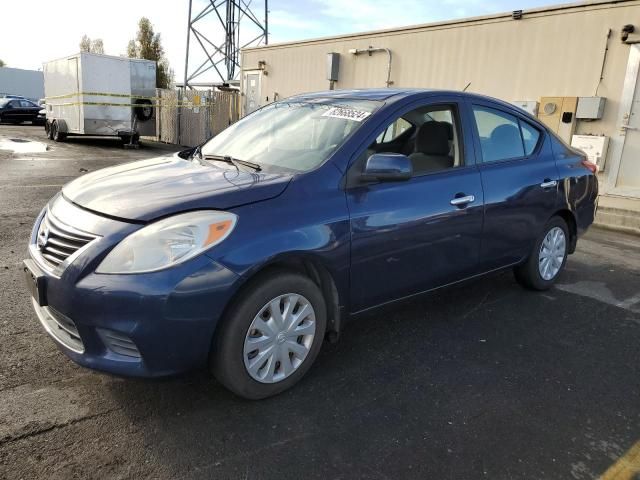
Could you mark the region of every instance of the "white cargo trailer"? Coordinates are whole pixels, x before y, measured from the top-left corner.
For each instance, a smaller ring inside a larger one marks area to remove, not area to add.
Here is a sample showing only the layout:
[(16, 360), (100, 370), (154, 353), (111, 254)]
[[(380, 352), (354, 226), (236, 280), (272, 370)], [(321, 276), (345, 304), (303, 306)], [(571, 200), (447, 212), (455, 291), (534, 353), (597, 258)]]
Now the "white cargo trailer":
[(62, 142), (68, 135), (119, 136), (126, 143), (136, 143), (140, 135), (155, 135), (155, 118), (153, 104), (156, 80), (156, 65), (154, 61), (87, 53), (81, 53), (45, 63), (43, 68), (46, 105), (46, 127), (49, 138)]

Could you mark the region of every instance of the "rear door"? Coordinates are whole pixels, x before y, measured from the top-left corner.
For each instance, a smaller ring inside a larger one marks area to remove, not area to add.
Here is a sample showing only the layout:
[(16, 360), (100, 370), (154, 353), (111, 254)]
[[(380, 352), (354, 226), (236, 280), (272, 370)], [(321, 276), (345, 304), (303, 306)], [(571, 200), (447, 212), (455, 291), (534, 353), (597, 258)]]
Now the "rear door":
[(490, 102), (472, 101), (467, 103), (475, 124), (475, 141), (485, 198), (484, 226), (482, 241), (482, 264), (485, 271), (519, 262), (528, 255), (535, 240), (550, 217), (555, 213), (558, 203), (558, 186), (559, 176), (552, 150), (550, 140), (540, 125), (515, 111)]
[(23, 121), (32, 121), (36, 119), (38, 112), (40, 108), (38, 106), (27, 100), (21, 100), (20, 102), (23, 114)]
[[(448, 122), (453, 124), (452, 165), (446, 168), (420, 172), (414, 167), (414, 176), (406, 181), (357, 184), (348, 179), (347, 197), (351, 226), (351, 310), (356, 312), (465, 278), (476, 273), (480, 251), (483, 209), (483, 195), (480, 176), (475, 164), (472, 137), (468, 121), (462, 115), (460, 97), (442, 97), (435, 101), (426, 101), (407, 107), (382, 127), (371, 134), (349, 171), (349, 176), (356, 179), (369, 155), (375, 152), (401, 153), (412, 145), (413, 132), (426, 122)], [(403, 145), (400, 141), (403, 137), (411, 145)], [(448, 151), (446, 136), (443, 155)]]

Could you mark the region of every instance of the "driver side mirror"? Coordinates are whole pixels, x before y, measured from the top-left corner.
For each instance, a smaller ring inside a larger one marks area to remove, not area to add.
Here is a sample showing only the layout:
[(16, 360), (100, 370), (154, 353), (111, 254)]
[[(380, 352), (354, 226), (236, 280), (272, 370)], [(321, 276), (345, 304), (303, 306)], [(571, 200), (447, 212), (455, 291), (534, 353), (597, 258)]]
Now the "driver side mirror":
[(393, 153), (378, 153), (370, 156), (367, 160), (363, 171), (360, 178), (365, 181), (405, 181), (411, 179), (413, 172), (413, 168), (411, 160), (406, 155)]

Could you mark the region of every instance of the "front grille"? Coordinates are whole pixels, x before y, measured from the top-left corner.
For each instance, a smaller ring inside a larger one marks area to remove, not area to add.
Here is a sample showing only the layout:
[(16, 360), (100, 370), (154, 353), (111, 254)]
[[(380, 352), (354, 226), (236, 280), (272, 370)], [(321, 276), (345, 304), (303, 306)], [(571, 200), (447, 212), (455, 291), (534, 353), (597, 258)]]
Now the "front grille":
[(34, 299), (33, 301), (34, 308), (41, 323), (49, 334), (66, 347), (78, 353), (84, 353), (84, 345), (75, 324), (71, 319), (49, 307), (40, 307)]
[(36, 246), (40, 254), (46, 263), (54, 267), (59, 265), (81, 248), (88, 244), (92, 240), (96, 238), (94, 235), (80, 231), (74, 228), (64, 224), (56, 219), (48, 211), (41, 221), (36, 240)]

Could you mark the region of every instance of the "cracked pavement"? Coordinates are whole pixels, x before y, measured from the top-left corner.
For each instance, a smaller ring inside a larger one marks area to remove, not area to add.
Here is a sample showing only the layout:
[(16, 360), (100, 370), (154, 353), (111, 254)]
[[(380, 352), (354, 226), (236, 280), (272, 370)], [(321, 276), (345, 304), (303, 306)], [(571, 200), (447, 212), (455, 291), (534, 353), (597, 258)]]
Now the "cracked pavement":
[(85, 370), (67, 359), (46, 335), (32, 311), (21, 269), (31, 224), (42, 206), (63, 184), (89, 170), (162, 153), (167, 149), (123, 150), (117, 141), (74, 139), (59, 145), (45, 139), (42, 127), (0, 125), (0, 135), (48, 142), (49, 152), (37, 154), (0, 153), (0, 478), (345, 478), (387, 478), (596, 479), (640, 440), (640, 238), (594, 229), (581, 239), (555, 289), (540, 294), (521, 289), (507, 271), (366, 314), (348, 323), (338, 345), (325, 344), (315, 366), (297, 387), (275, 398), (253, 403), (235, 398), (202, 371), (158, 381), (125, 379)]

